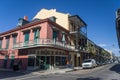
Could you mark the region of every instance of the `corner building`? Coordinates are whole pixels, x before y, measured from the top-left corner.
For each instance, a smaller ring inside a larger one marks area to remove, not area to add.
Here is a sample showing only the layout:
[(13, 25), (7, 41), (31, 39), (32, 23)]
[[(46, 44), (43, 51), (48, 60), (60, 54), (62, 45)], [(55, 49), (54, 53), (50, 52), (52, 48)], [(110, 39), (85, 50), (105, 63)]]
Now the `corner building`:
[[(76, 16), (71, 16), (67, 14), (64, 14), (56, 12), (53, 9), (51, 10), (42, 9), (43, 13), (41, 12), (36, 15), (33, 19), (33, 20), (29, 22), (26, 16), (24, 18), (20, 18), (18, 24), (18, 26), (11, 30), (1, 33), (0, 34), (0, 68), (8, 68), (12, 69), (12, 68), (15, 63), (20, 65), (20, 69), (26, 70), (27, 69), (35, 69), (39, 68), (43, 69), (48, 69), (61, 68), (66, 67), (67, 64), (71, 64), (73, 67), (77, 66), (81, 66), (81, 63), (83, 59), (84, 54), (86, 54), (87, 38), (86, 32), (82, 31), (85, 30), (86, 30), (86, 24), (79, 16), (75, 15)], [(40, 16), (44, 15), (43, 18)], [(52, 10), (53, 13), (51, 13)], [(46, 11), (47, 11), (49, 12), (45, 12)], [(55, 13), (57, 14), (52, 14)]]

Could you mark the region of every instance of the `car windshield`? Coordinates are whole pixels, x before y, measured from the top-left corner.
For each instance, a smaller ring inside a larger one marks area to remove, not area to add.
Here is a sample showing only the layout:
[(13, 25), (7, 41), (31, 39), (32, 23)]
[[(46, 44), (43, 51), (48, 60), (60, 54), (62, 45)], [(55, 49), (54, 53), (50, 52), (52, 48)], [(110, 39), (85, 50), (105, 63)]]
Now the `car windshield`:
[(90, 62), (92, 61), (90, 60), (84, 60), (83, 62), (85, 63)]

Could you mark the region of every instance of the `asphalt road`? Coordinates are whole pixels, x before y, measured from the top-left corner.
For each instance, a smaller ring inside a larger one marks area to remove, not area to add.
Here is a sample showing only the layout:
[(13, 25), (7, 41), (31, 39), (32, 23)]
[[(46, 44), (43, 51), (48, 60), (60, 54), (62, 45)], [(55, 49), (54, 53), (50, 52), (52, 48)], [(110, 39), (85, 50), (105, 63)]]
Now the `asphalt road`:
[(20, 72), (11, 72), (13, 73), (9, 72), (1, 72), (0, 70), (0, 80), (120, 80), (120, 64), (109, 64), (107, 65), (102, 66), (92, 69), (88, 69), (80, 70), (69, 72), (62, 74), (50, 74), (42, 75), (41, 73), (37, 74), (28, 73)]

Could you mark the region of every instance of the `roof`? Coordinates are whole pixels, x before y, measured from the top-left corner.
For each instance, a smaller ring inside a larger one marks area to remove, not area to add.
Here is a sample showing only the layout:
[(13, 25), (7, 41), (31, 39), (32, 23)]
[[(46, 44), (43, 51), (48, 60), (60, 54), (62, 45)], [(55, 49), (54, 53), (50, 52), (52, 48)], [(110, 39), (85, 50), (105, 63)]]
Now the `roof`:
[(22, 26), (19, 26), (15, 28), (5, 32), (1, 33), (0, 32), (0, 36), (3, 35), (13, 32), (17, 31), (21, 29), (27, 28), (31, 26), (32, 26), (46, 22), (47, 22), (62, 30), (62, 31), (66, 31), (64, 32), (69, 33), (69, 31), (64, 28), (56, 23), (47, 18), (48, 19), (37, 20), (29, 23)]

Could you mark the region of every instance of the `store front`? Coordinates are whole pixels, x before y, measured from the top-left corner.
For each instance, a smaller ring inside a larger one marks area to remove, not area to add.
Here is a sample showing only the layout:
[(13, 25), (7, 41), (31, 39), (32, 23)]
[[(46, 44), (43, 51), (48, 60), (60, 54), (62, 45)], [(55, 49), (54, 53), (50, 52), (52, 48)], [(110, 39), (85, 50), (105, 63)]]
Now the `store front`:
[(30, 49), (28, 52), (28, 69), (51, 69), (65, 67), (66, 65), (68, 55), (66, 51), (53, 49)]

